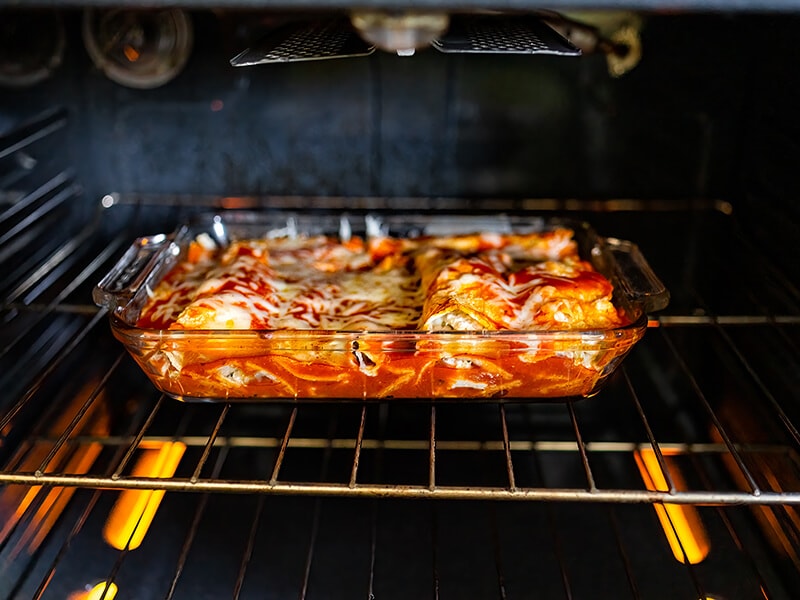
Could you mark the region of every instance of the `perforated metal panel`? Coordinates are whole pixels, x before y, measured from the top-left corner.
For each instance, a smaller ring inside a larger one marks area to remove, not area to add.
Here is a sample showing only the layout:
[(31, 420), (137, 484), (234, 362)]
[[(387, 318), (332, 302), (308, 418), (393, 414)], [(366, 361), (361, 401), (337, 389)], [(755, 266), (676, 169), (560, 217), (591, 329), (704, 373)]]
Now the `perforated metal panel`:
[(335, 20), (294, 23), (283, 26), (271, 32), (254, 45), (232, 59), (230, 64), (237, 67), (271, 63), (317, 60), (370, 55), (375, 49), (362, 40), (349, 25), (348, 21), (341, 19)]
[(441, 39), (434, 41), (433, 45), (438, 51), (449, 53), (533, 54), (541, 54), (565, 56), (577, 56), (581, 54), (580, 50), (574, 46), (551, 28), (536, 18), (505, 17), (458, 17), (453, 19), (448, 33)]

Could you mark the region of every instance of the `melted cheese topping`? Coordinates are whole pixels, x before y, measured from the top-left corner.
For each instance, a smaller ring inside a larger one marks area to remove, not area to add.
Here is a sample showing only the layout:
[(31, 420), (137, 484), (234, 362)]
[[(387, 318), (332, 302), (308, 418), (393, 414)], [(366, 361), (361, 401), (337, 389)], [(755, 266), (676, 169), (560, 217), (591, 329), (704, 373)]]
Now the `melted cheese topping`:
[(624, 324), (624, 318), (611, 303), (612, 284), (578, 256), (571, 230), (561, 229), (539, 234), (481, 234), (404, 239), (379, 237), (366, 242), (355, 236), (343, 242), (327, 236), (293, 237), (237, 241), (220, 250), (209, 239), (200, 237), (190, 245), (186, 260), (169, 273), (154, 291), (138, 322), (138, 327), (179, 329), (338, 330), (367, 331), (396, 330), (482, 330), (579, 329), (608, 328)]
[(423, 312), (421, 328), (427, 330), (504, 329), (519, 330), (542, 329), (546, 330), (608, 328), (623, 325), (623, 320), (611, 302), (612, 284), (588, 263), (572, 256), (556, 261), (551, 260), (520, 266), (508, 256), (490, 253), (477, 257), (456, 257), (449, 260), (440, 258), (440, 251), (430, 251), (420, 257), (426, 269), (434, 268), (435, 277), (427, 277), (429, 287)]
[(140, 327), (180, 329), (309, 329), (340, 330), (394, 330), (412, 328), (419, 318), (422, 304), (417, 275), (407, 268), (408, 260), (374, 260), (362, 240), (354, 238), (346, 243), (320, 236), (311, 238), (283, 238), (272, 240), (239, 240), (224, 250), (204, 252), (205, 247), (190, 249), (189, 258), (173, 270), (155, 290), (138, 323)]

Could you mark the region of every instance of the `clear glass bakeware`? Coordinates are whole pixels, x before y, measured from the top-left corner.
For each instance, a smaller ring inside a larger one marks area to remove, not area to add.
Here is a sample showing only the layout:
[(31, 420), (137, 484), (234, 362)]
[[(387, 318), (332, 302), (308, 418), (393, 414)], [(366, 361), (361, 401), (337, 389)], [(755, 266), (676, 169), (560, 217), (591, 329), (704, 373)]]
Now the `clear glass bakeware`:
[[(176, 399), (188, 401), (245, 401), (394, 398), (399, 399), (563, 399), (595, 395), (647, 328), (647, 314), (665, 308), (670, 296), (633, 242), (598, 236), (587, 223), (542, 217), (497, 215), (304, 214), (230, 211), (204, 215), (170, 233), (138, 238), (94, 290), (95, 302), (109, 310), (112, 330), (157, 388)], [(223, 248), (234, 240), (276, 236), (311, 235), (416, 237), (484, 232), (525, 233), (544, 231), (562, 227), (573, 229), (580, 254), (614, 284), (614, 302), (630, 318), (630, 325), (602, 330), (447, 331), (195, 330), (147, 329), (136, 325), (149, 293), (169, 271), (183, 259), (192, 240), (203, 232)]]

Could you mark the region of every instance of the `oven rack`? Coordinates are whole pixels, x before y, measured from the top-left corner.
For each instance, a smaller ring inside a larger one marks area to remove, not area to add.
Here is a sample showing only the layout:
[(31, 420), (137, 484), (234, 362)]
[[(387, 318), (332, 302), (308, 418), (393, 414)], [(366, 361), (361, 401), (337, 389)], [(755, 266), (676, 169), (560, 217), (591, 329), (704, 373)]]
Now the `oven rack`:
[[(522, 521), (551, 523), (535, 539), (551, 544), (567, 597), (581, 585), (564, 550), (572, 535), (556, 523), (574, 519), (569, 507), (581, 508), (587, 526), (609, 531), (623, 568), (615, 583), (635, 598), (648, 597), (648, 570), (639, 566), (628, 528), (639, 518), (654, 546), (661, 535), (636, 504), (680, 505), (700, 511), (704, 524), (722, 526), (723, 535), (713, 539), (715, 549), (733, 547), (743, 583), (773, 599), (783, 597), (760, 553), (746, 509), (775, 526), (770, 535), (789, 545), (799, 538), (800, 470), (795, 388), (781, 378), (799, 371), (797, 293), (776, 267), (744, 240), (736, 244), (759, 263), (769, 283), (755, 288), (745, 310), (712, 312), (697, 279), (678, 290), (672, 309), (650, 322), (650, 329), (606, 389), (596, 397), (568, 403), (537, 404), (490, 402), (383, 402), (244, 404), (182, 404), (157, 393), (109, 333), (106, 313), (87, 302), (94, 284), (144, 225), (129, 216), (138, 212), (149, 219), (164, 208), (173, 216), (183, 203), (157, 203), (151, 196), (147, 202), (105, 199), (103, 214), (89, 223), (67, 228), (48, 253), (22, 270), (3, 270), (0, 345), (0, 492), (25, 501), (6, 523), (5, 553), (45, 514), (66, 510), (60, 503), (74, 492), (75, 509), (62, 519), (68, 532), (51, 537), (62, 549), (29, 578), (37, 594), (57, 585), (49, 582), (57, 569), (61, 574), (87, 541), (86, 522), (106, 518), (103, 501), (115, 490), (188, 491), (196, 494), (166, 494), (159, 512), (173, 520), (183, 497), (196, 497), (180, 546), (167, 556), (169, 598), (197, 573), (190, 558), (223, 496), (247, 513), (242, 528), (247, 542), (231, 587), (237, 595), (257, 574), (250, 562), (260, 543), (259, 525), (285, 510), (284, 499), (306, 509), (311, 522), (304, 565), (318, 564), (324, 551), (318, 539), (337, 518), (352, 523), (354, 502), (371, 514), (368, 577), (381, 585), (374, 560), (398, 549), (378, 541), (388, 521), (377, 514), (395, 512), (397, 502), (410, 501), (431, 517), (421, 526), (430, 539), (433, 586), (448, 584), (446, 545), (453, 541), (449, 514), (471, 514), (477, 499), (490, 516), (500, 597), (519, 569), (508, 556), (500, 557), (501, 537), (509, 535), (498, 502), (523, 511)], [(137, 475), (141, 457), (153, 449), (178, 444), (185, 449), (173, 475), (156, 477)], [(718, 585), (703, 565), (685, 565), (660, 562), (657, 576), (687, 581), (699, 598)], [(734, 409), (757, 407), (754, 431), (739, 429), (725, 401), (729, 394), (740, 401)], [(725, 203), (708, 207), (680, 206), (681, 218), (706, 213), (730, 223)], [(121, 565), (134, 559), (127, 548), (120, 552), (104, 581), (125, 583)], [(648, 453), (658, 466), (646, 474), (663, 474), (662, 485), (647, 484), (639, 462)], [(661, 221), (671, 211), (663, 204), (649, 212), (640, 204), (634, 213)], [(775, 369), (749, 346), (760, 339), (771, 352)], [(52, 209), (45, 208), (10, 240), (24, 234)], [(306, 568), (298, 595), (303, 598), (314, 577)], [(336, 499), (349, 499), (351, 508), (338, 515)], [(682, 296), (691, 298), (695, 308), (688, 311)], [(597, 218), (596, 206), (583, 206)], [(31, 202), (31, 211), (48, 201)], [(678, 527), (672, 517), (664, 527)]]
[[(401, 498), (424, 498), (474, 500), (556, 501), (730, 505), (800, 505), (800, 491), (796, 486), (784, 491), (766, 490), (754, 482), (749, 491), (709, 490), (678, 490), (671, 481), (667, 490), (598, 488), (593, 476), (589, 455), (603, 453), (634, 453), (653, 449), (666, 478), (671, 478), (670, 469), (665, 466), (664, 450), (671, 456), (688, 456), (694, 458), (729, 453), (744, 465), (747, 457), (754, 454), (785, 457), (795, 469), (799, 465), (794, 447), (777, 444), (736, 444), (729, 448), (722, 444), (697, 444), (616, 442), (583, 444), (576, 434), (576, 442), (547, 441), (526, 443), (488, 443), (465, 440), (440, 443), (433, 435), (429, 447), (429, 470), (433, 476), (436, 467), (435, 450), (503, 453), (509, 482), (505, 486), (473, 485), (439, 485), (433, 477), (427, 485), (358, 483), (355, 479), (361, 450), (423, 450), (417, 440), (402, 440), (297, 438), (259, 438), (255, 440), (234, 436), (212, 437), (198, 436), (143, 436), (132, 441), (123, 438), (82, 436), (71, 437), (66, 446), (73, 448), (99, 443), (106, 448), (124, 447), (126, 457), (110, 475), (95, 474), (83, 475), (53, 469), (48, 459), (34, 471), (9, 469), (0, 473), (0, 482), (8, 484), (70, 486), (97, 488), (208, 492)], [(519, 452), (578, 453), (585, 471), (586, 486), (573, 488), (545, 487), (519, 487), (515, 482), (512, 454)], [(285, 481), (278, 478), (282, 459), (286, 450), (291, 449), (348, 450), (353, 452), (353, 477), (349, 482)], [(189, 447), (203, 448), (202, 458), (196, 464), (190, 477), (155, 478), (119, 475), (137, 450), (169, 442), (179, 442)], [(262, 479), (230, 479), (201, 475), (213, 450), (228, 451), (232, 448), (279, 449), (281, 453), (270, 477)], [(32, 445), (46, 445), (54, 455), (65, 445), (60, 440), (44, 437), (33, 440)], [(745, 466), (740, 466), (743, 476), (754, 481), (753, 473)], [(431, 407), (431, 420), (435, 421), (436, 408)], [(290, 421), (296, 417), (296, 407), (291, 414)], [(227, 413), (230, 404), (221, 409)]]
[[(800, 371), (800, 291), (777, 263), (737, 228), (730, 203), (716, 201), (686, 201), (485, 199), (475, 206), (453, 199), (244, 197), (226, 198), (107, 193), (89, 219), (76, 206), (89, 205), (69, 169), (45, 178), (34, 157), (66, 126), (66, 112), (53, 108), (0, 137), (0, 319), (0, 484), (284, 495), (545, 501), (788, 506), (800, 504), (800, 443), (797, 375)], [(673, 306), (650, 322), (650, 329), (606, 390), (594, 398), (564, 403), (538, 404), (491, 402), (399, 402), (182, 405), (157, 394), (109, 334), (105, 312), (90, 304), (91, 289), (132, 239), (152, 227), (162, 230), (200, 208), (255, 208), (460, 209), (560, 211), (607, 223), (615, 232), (624, 222), (637, 223), (626, 237), (651, 244), (644, 252), (672, 291)], [(175, 473), (167, 477), (144, 477), (134, 469), (142, 450), (174, 442), (186, 450)], [(241, 452), (260, 466), (240, 472), (208, 470), (216, 455)], [(336, 477), (308, 471), (306, 463), (327, 465), (334, 460)], [(296, 454), (309, 457), (296, 466)]]
[[(385, 583), (379, 568), (398, 548), (383, 532), (398, 507), (391, 502), (436, 500), (419, 511), (430, 516), (419, 526), (434, 586), (453, 585), (447, 548), (453, 543), (452, 517), (465, 507), (462, 514), (489, 520), (499, 597), (513, 597), (519, 568), (512, 556), (503, 552), (510, 527), (496, 501), (509, 500), (525, 511), (518, 522), (550, 523), (534, 537), (554, 557), (566, 597), (582, 587), (572, 554), (577, 550), (566, 522), (576, 518), (567, 507), (582, 505), (587, 525), (602, 533), (623, 569), (605, 579), (632, 598), (651, 597), (654, 578), (668, 586), (686, 585), (701, 599), (722, 585), (703, 565), (681, 564), (659, 554), (658, 576), (638, 563), (629, 529), (638, 518), (646, 538), (657, 548), (660, 532), (631, 503), (697, 504), (704, 524), (724, 533), (713, 538), (716, 559), (741, 566), (732, 580), (769, 598), (787, 597), (762, 558), (743, 505), (749, 505), (777, 523), (789, 541), (800, 536), (794, 505), (800, 503), (800, 488), (789, 477), (761, 486), (765, 465), (776, 467), (772, 475), (799, 470), (796, 442), (743, 442), (721, 424), (724, 442), (701, 442), (679, 435), (663, 437), (637, 376), (638, 356), (621, 367), (619, 376), (598, 398), (540, 406), (521, 403), (413, 403), (393, 406), (390, 402), (281, 404), (265, 407), (267, 417), (245, 404), (182, 404), (157, 393), (141, 393), (148, 384), (142, 375), (136, 388), (115, 385), (115, 378), (139, 375), (131, 360), (120, 350), (101, 357), (91, 340), (107, 335), (104, 313), (86, 305), (68, 304), (63, 312), (84, 324), (49, 364), (65, 362), (74, 354), (104, 363), (92, 386), (82, 386), (79, 394), (53, 398), (59, 409), (61, 430), (51, 428), (55, 413), (45, 411), (0, 473), (5, 489), (38, 490), (24, 514), (40, 514), (54, 494), (69, 488), (97, 488), (76, 498), (78, 514), (65, 517), (69, 531), (55, 538), (62, 549), (29, 577), (38, 594), (58, 585), (49, 583), (56, 572), (68, 573), (78, 548), (88, 545), (85, 521), (107, 518), (100, 500), (115, 488), (198, 492), (176, 546), (158, 554), (170, 562), (159, 594), (177, 598), (184, 583), (196, 580), (198, 567), (191, 558), (201, 551), (200, 539), (218, 513), (221, 494), (245, 514), (237, 529), (245, 541), (234, 576), (227, 584), (215, 581), (216, 590), (233, 590), (234, 597), (258, 583), (256, 549), (264, 546), (263, 524), (287, 513), (280, 499), (290, 497), (310, 524), (305, 555), (293, 559), (306, 566), (295, 595), (305, 598), (315, 582), (311, 566), (332, 560), (320, 539), (337, 519), (345, 520), (351, 536), (360, 530), (351, 511), (334, 504), (337, 496), (366, 504), (369, 549), (362, 576), (379, 589)], [(177, 442), (187, 446), (178, 477), (159, 479), (131, 475), (130, 470), (141, 450)], [(677, 332), (685, 328), (690, 335), (716, 330), (716, 319), (673, 316), (655, 322), (641, 344), (663, 342), (671, 354)], [(591, 427), (605, 409), (618, 412), (619, 404), (627, 404), (640, 421), (645, 435), (611, 438)], [(82, 416), (119, 406), (137, 395), (137, 401), (119, 433), (101, 435), (86, 430)], [(669, 485), (666, 491), (650, 491), (642, 484), (633, 455), (652, 450)], [(717, 467), (728, 459), (740, 464), (741, 475), (755, 484), (750, 491), (727, 487)], [(126, 547), (102, 580), (131, 590), (131, 582), (118, 569), (136, 558)], [(416, 455), (424, 481), (404, 486), (392, 462), (404, 463)], [(67, 467), (90, 448), (100, 448), (99, 458), (84, 473)], [(736, 319), (715, 333), (723, 338), (731, 327), (777, 326), (758, 319)], [(621, 461), (628, 471), (613, 478), (631, 487), (609, 487), (602, 482)], [(37, 392), (4, 414), (0, 431), (8, 431), (8, 415), (22, 414)], [(159, 513), (176, 519), (175, 495), (166, 496)], [(553, 438), (536, 434), (542, 421), (557, 421)], [(16, 514), (11, 530), (28, 531), (30, 518)], [(37, 377), (26, 390), (43, 389), (52, 373)], [(426, 423), (417, 437), (402, 435), (407, 425)], [(685, 481), (699, 482), (699, 488), (683, 490), (672, 474)], [(464, 429), (478, 428), (472, 437), (452, 437)], [(721, 423), (724, 417), (711, 407), (709, 420)], [(462, 486), (448, 481), (452, 473), (467, 480)], [(705, 405), (699, 385), (692, 403)], [(686, 537), (677, 537), (681, 552), (687, 555)], [(734, 558), (723, 559), (727, 547), (736, 548)], [(698, 375), (687, 369), (682, 375), (691, 381)], [(566, 473), (569, 486), (555, 486)], [(471, 500), (487, 501), (479, 511)], [(246, 423), (258, 418), (255, 433)], [(471, 521), (470, 530), (478, 529), (481, 522)], [(241, 503), (255, 495), (259, 502)]]
[[(690, 294), (700, 310), (653, 318), (644, 341), (636, 348), (611, 386), (596, 398), (546, 405), (503, 403), (409, 403), (394, 405), (390, 402), (277, 404), (265, 409), (264, 430), (246, 434), (239, 431), (243, 416), (259, 410), (245, 405), (180, 405), (152, 393), (127, 356), (110, 340), (104, 312), (86, 302), (91, 288), (131, 237), (126, 227), (104, 231), (108, 219), (101, 217), (76, 231), (41, 262), (22, 275), (12, 271), (3, 283), (4, 334), (0, 357), (8, 369), (2, 383), (9, 394), (0, 411), (0, 430), (5, 451), (0, 483), (12, 484), (179, 491), (412, 498), (526, 500), (558, 500), (582, 502), (787, 505), (800, 504), (800, 439), (795, 418), (796, 391), (745, 348), (766, 336), (783, 374), (800, 372), (797, 339), (799, 316), (790, 310), (775, 314), (770, 297), (751, 299), (754, 312), (715, 315), (695, 289)], [(168, 441), (182, 443), (188, 451), (176, 476), (155, 478), (130, 474), (139, 450)], [(284, 474), (286, 458), (299, 452), (347, 454), (345, 476), (335, 480)], [(232, 449), (262, 453), (273, 461), (269, 472), (235, 477), (207, 473), (210, 456)], [(442, 456), (458, 455), (495, 463), (499, 477), (471, 475), (453, 484), (442, 466)], [(421, 473), (371, 476), (361, 466), (365, 456), (374, 463), (376, 455), (412, 456)], [(137, 410), (131, 431), (120, 432), (120, 417), (100, 435), (87, 430), (87, 415), (98, 411), (113, 414), (136, 397)], [(70, 458), (92, 446), (119, 457), (107, 464), (99, 460), (81, 473), (70, 468)], [(170, 429), (159, 435), (164, 405), (203, 425), (179, 434)], [(472, 438), (448, 438), (441, 419), (459, 419), (471, 412), (477, 424)], [(334, 418), (344, 421), (346, 433), (304, 434), (296, 424)], [(636, 461), (644, 453), (652, 453), (665, 482), (647, 487)], [(758, 415), (744, 415), (758, 425), (755, 432), (732, 430), (726, 412), (758, 407)], [(91, 385), (60, 389), (59, 383), (78, 358)], [(716, 386), (734, 379), (738, 403), (731, 410)], [(19, 229), (20, 236), (50, 209), (46, 197)], [(69, 407), (57, 421), (52, 408), (43, 411), (45, 393)], [(774, 298), (796, 300), (796, 291), (788, 280), (780, 280)], [(381, 427), (393, 427), (395, 421), (418, 432), (415, 437), (383, 434)], [(688, 416), (709, 425), (707, 431), (687, 431), (680, 421)], [(709, 354), (719, 354), (711, 370), (718, 381), (703, 382)], [(107, 202), (104, 211), (139, 208), (141, 203)], [(694, 486), (683, 483), (684, 475), (674, 462), (687, 462)], [(608, 415), (626, 415), (620, 427), (607, 425)], [(725, 477), (710, 477), (708, 465), (728, 473)], [(572, 479), (562, 481), (558, 473), (564, 463)], [(538, 476), (520, 476), (525, 470), (541, 471)], [(773, 265), (763, 271), (772, 277), (778, 268)], [(747, 254), (766, 261), (747, 246)], [(86, 241), (99, 239), (99, 250)], [(18, 438), (23, 428), (33, 433)]]

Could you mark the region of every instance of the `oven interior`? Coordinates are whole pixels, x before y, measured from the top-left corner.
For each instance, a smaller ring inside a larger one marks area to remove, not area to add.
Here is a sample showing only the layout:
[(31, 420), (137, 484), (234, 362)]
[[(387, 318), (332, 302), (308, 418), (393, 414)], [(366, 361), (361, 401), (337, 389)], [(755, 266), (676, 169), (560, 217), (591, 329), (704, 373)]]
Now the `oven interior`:
[[(800, 432), (800, 310), (797, 181), (800, 81), (793, 63), (793, 34), (800, 23), (793, 13), (644, 12), (635, 14), (642, 58), (629, 72), (614, 77), (602, 51), (576, 57), (445, 54), (424, 48), (410, 57), (381, 52), (349, 58), (233, 68), (229, 61), (286, 15), (259, 11), (191, 10), (194, 47), (176, 78), (149, 90), (112, 82), (85, 51), (85, 10), (5, 11), (4, 73), (14, 74), (0, 96), (0, 596), (11, 598), (479, 598), (793, 598), (800, 587)], [(183, 404), (158, 394), (109, 332), (108, 316), (91, 302), (92, 288), (137, 236), (168, 231), (197, 211), (240, 209), (320, 211), (557, 213), (588, 220), (601, 234), (635, 241), (672, 294), (669, 308), (651, 317), (647, 335), (596, 397), (565, 402), (288, 402)], [(60, 47), (43, 80), (31, 83), (13, 70)]]

